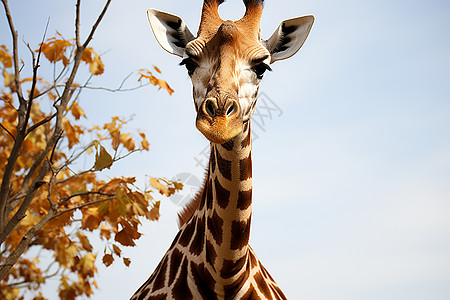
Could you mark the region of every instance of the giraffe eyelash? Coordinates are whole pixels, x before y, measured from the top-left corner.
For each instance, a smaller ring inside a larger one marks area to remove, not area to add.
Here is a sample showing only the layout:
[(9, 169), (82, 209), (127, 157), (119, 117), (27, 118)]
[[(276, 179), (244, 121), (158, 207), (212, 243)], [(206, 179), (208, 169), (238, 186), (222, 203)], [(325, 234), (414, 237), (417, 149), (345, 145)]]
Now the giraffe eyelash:
[(256, 65), (251, 69), (255, 72), (258, 79), (262, 79), (264, 74), (267, 70), (270, 71), (272, 71), (271, 67), (267, 64), (265, 63), (261, 63)]
[(198, 65), (193, 59), (189, 58), (184, 58), (179, 65), (182, 66), (184, 65), (188, 71), (189, 76), (192, 76), (196, 69), (197, 69)]

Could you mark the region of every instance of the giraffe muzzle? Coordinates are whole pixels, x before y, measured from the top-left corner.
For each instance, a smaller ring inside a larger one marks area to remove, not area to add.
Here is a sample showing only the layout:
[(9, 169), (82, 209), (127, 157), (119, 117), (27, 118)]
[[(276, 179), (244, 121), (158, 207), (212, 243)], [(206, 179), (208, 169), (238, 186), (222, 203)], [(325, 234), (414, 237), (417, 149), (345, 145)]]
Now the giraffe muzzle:
[(236, 100), (229, 98), (224, 99), (208, 98), (202, 103), (197, 115), (196, 126), (201, 133), (210, 141), (217, 144), (223, 144), (241, 133), (243, 129), (243, 122), (240, 107)]

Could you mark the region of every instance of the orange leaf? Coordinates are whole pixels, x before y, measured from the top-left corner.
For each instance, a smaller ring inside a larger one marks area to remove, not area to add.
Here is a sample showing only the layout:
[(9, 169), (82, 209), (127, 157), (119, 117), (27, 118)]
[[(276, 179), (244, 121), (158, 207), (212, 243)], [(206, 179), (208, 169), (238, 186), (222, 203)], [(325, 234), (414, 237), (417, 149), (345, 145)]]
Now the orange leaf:
[(95, 56), (92, 62), (90, 63), (89, 70), (93, 75), (101, 75), (104, 71), (104, 65), (99, 55), (97, 54), (95, 54)]
[(0, 60), (3, 64), (5, 68), (11, 68), (12, 66), (12, 56), (8, 53), (6, 52), (8, 51), (6, 47), (3, 45), (1, 45), (0, 50)]
[(149, 144), (147, 140), (146, 139), (146, 135), (144, 133), (140, 133), (140, 135), (142, 138), (141, 144), (142, 148), (148, 151), (149, 149)]
[(159, 211), (160, 207), (160, 201), (157, 201), (152, 208), (146, 215), (147, 219), (152, 220), (150, 221), (155, 221), (159, 219), (160, 215)]
[(83, 248), (87, 251), (92, 251), (93, 249), (92, 245), (90, 243), (89, 238), (88, 240), (87, 236), (80, 232), (78, 232), (77, 235)]
[(150, 184), (153, 188), (157, 190), (163, 195), (168, 196), (170, 195), (169, 192), (168, 188), (164, 185), (160, 183), (158, 179), (151, 177), (150, 180)]
[(125, 266), (129, 267), (129, 266), (131, 262), (132, 261), (128, 258), (125, 258), (124, 256), (123, 261), (125, 265)]
[(105, 266), (108, 267), (114, 262), (114, 257), (110, 254), (106, 254), (104, 255), (102, 260)]
[(135, 242), (134, 241), (135, 239), (139, 239), (141, 235), (137, 230), (127, 223), (120, 222), (124, 228), (115, 235), (115, 240), (124, 246), (135, 246)]
[(81, 117), (82, 115), (85, 119), (86, 117), (86, 116), (83, 110), (78, 104), (77, 102), (74, 102), (71, 106), (70, 110), (72, 114), (75, 118), (77, 120), (79, 120)]

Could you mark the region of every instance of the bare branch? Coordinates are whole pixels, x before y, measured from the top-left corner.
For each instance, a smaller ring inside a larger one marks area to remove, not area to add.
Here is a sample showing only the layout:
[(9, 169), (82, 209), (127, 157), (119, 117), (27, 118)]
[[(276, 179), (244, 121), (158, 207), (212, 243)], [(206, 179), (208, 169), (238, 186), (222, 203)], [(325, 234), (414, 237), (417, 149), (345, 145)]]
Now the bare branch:
[(8, 22), (12, 37), (13, 47), (13, 58), (14, 62), (15, 78), (16, 92), (19, 98), (20, 103), (25, 101), (23, 97), (21, 89), (20, 76), (19, 60), (18, 49), (18, 34), (14, 26), (11, 13), (8, 4), (7, 0), (1, 0), (3, 4)]
[(80, 5), (81, 0), (77, 0), (76, 5), (76, 15), (75, 28), (76, 42), (77, 48), (81, 48), (80, 33)]
[(82, 48), (86, 48), (92, 39), (95, 32), (98, 26), (102, 20), (111, 2), (111, 0), (107, 0), (107, 1), (95, 24), (94, 24), (88, 37), (84, 43)]
[(81, 209), (81, 208), (96, 204), (108, 201), (115, 199), (115, 197), (107, 197), (109, 198), (100, 199), (85, 203), (72, 208), (69, 208), (65, 210), (61, 211), (57, 214), (52, 217), (51, 219), (57, 218), (58, 217), (66, 213), (77, 210)]
[(11, 136), (14, 141), (15, 139), (15, 138), (13, 134), (6, 128), (2, 125), (4, 124), (0, 124), (0, 127), (4, 130)]
[(67, 202), (71, 199), (80, 196), (80, 197), (83, 196), (96, 195), (105, 196), (114, 197), (114, 195), (106, 193), (100, 192), (101, 191), (94, 192), (90, 191), (92, 192), (85, 192), (74, 194), (70, 196), (65, 198), (58, 206), (59, 207), (66, 206)]
[(54, 115), (49, 116), (37, 123), (28, 128), (27, 133), (26, 131), (26, 136), (37, 128), (45, 124), (46, 123), (50, 122), (52, 119), (56, 117), (56, 113), (52, 114)]

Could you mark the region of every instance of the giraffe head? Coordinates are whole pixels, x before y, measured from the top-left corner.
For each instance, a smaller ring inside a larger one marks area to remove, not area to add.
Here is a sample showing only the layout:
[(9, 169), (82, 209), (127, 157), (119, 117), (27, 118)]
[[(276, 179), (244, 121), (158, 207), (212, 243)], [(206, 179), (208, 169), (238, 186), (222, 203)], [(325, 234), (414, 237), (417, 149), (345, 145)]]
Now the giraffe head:
[(214, 143), (222, 144), (233, 138), (242, 132), (244, 124), (250, 120), (254, 110), (259, 86), (265, 72), (271, 70), (270, 66), (273, 62), (291, 57), (300, 49), (307, 37), (314, 21), (314, 16), (308, 16), (296, 18), (283, 21), (268, 40), (262, 40), (260, 34), (260, 23), (263, 7), (263, 0), (244, 0), (246, 11), (244, 16), (238, 21), (222, 20), (219, 15), (218, 7), (225, 0), (204, 0), (200, 25), (196, 38), (189, 30), (180, 17), (153, 9), (148, 10), (148, 18), (155, 37), (163, 49), (182, 58), (181, 65), (185, 66), (192, 81), (194, 101), (197, 113), (196, 126), (205, 137)]

